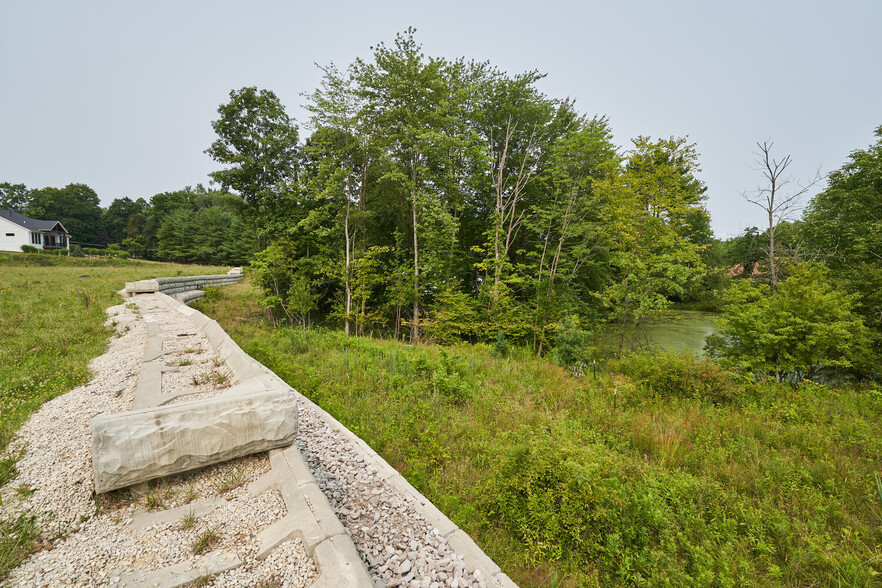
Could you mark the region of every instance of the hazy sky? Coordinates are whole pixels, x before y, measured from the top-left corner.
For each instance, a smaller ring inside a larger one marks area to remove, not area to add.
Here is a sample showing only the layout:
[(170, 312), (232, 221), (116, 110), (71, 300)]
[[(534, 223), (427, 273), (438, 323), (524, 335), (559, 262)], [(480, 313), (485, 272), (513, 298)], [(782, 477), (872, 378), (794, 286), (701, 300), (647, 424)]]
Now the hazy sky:
[(810, 180), (819, 166), (824, 174), (841, 166), (851, 151), (873, 143), (873, 129), (882, 122), (882, 1), (797, 2), (753, 1), (726, 2), (481, 2), (477, 0), (434, 2), (263, 2), (189, 1), (113, 2), (4, 0), (0, 6), (0, 179), (34, 188), (83, 182), (95, 189), (106, 206), (116, 197), (143, 197), (207, 181), (215, 165), (203, 152), (214, 138), (210, 124), (231, 89), (254, 85), (274, 90), (298, 122), (305, 119), (300, 93), (315, 89), (321, 76), (314, 63), (347, 65), (357, 57), (369, 58), (371, 46), (413, 25), (427, 55), (486, 60), (512, 73), (535, 69), (549, 74), (540, 86), (550, 97), (575, 97), (580, 112), (609, 116), (617, 145), (628, 147), (633, 136), (689, 136), (700, 153), (714, 229), (722, 238), (763, 222), (762, 213), (738, 195), (758, 182), (753, 156), (756, 141), (773, 139), (777, 155), (792, 154), (794, 176)]

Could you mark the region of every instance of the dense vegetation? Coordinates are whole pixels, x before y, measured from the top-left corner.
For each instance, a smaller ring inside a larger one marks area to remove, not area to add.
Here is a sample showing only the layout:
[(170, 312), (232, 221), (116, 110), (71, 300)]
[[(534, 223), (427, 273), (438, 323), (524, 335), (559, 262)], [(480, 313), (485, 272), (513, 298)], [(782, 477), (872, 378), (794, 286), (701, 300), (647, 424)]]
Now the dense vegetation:
[[(119, 198), (103, 211), (87, 185), (29, 190), (20, 184), (0, 184), (0, 207), (62, 221), (78, 241), (143, 258), (208, 263), (248, 264), (253, 293), (241, 284), (232, 296), (205, 305), (248, 351), (363, 437), (482, 545), (522, 585), (877, 586), (882, 566), (882, 441), (879, 361), (882, 339), (882, 126), (876, 144), (853, 153), (799, 218), (785, 214), (806, 188), (788, 192), (784, 173), (791, 158), (775, 159), (769, 143), (758, 144), (768, 185), (745, 197), (767, 210), (770, 224), (721, 243), (712, 236), (695, 146), (685, 138), (634, 138), (626, 150), (615, 145), (607, 119), (578, 112), (573, 102), (546, 96), (538, 89), (541, 73), (508, 74), (487, 63), (426, 57), (410, 30), (344, 69), (326, 66), (320, 87), (307, 95), (310, 133), (305, 139), (273, 92), (252, 87), (233, 90), (212, 124), (218, 138), (205, 151), (222, 167), (211, 177), (224, 191), (190, 188), (142, 199)], [(111, 302), (73, 284), (62, 304), (94, 305), (86, 321), (58, 324), (68, 338), (89, 330), (83, 353), (56, 380), (40, 371), (50, 364), (37, 344), (37, 380), (3, 388), (20, 416), (3, 408), (2, 444), (31, 410), (85, 376), (85, 358), (100, 348), (100, 309)], [(708, 343), (709, 359), (650, 354), (640, 346), (640, 327), (674, 306), (719, 311), (719, 331)], [(8, 294), (15, 272), (0, 275), (1, 328), (23, 329), (18, 319), (41, 311)], [(89, 258), (70, 264), (141, 271), (146, 278), (169, 270)], [(3, 264), (55, 263), (51, 257), (11, 255)], [(4, 357), (29, 362), (24, 344), (3, 348)], [(601, 363), (596, 380), (586, 366)]]
[(882, 572), (882, 490), (874, 479), (882, 454), (882, 394), (877, 388), (834, 388), (804, 382), (796, 387), (737, 375), (686, 355), (634, 355), (602, 364), (597, 376), (577, 377), (520, 347), (505, 356), (487, 345), (416, 346), (322, 329), (276, 328), (267, 320), (253, 291), (244, 283), (222, 290), (222, 299), (202, 305), (246, 350), (361, 436), (482, 546), (520, 586), (874, 586)]

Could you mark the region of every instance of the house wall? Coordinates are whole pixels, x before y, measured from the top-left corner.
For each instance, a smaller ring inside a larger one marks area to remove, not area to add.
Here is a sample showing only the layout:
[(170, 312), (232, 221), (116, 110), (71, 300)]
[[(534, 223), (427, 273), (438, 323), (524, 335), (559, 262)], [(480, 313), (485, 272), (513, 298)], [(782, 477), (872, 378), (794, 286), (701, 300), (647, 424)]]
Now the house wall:
[(22, 252), (21, 245), (31, 245), (42, 250), (42, 243), (39, 245), (31, 243), (31, 232), (27, 229), (9, 221), (7, 219), (0, 217), (0, 251), (9, 251)]

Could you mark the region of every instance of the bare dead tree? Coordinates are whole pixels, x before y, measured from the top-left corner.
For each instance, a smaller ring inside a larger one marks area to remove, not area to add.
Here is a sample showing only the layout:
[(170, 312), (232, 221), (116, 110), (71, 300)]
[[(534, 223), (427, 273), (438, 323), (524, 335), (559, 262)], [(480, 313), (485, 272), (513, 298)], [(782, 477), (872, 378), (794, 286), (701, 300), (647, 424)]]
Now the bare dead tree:
[(786, 174), (793, 160), (789, 154), (782, 159), (775, 159), (771, 153), (774, 143), (768, 140), (757, 144), (759, 151), (753, 153), (764, 183), (749, 191), (745, 190), (741, 194), (747, 201), (761, 208), (767, 215), (769, 224), (768, 231), (769, 242), (765, 252), (768, 258), (771, 290), (774, 295), (778, 280), (775, 237), (778, 226), (781, 222), (791, 220), (794, 213), (801, 209), (803, 197), (822, 179), (819, 167), (813, 180), (804, 184)]

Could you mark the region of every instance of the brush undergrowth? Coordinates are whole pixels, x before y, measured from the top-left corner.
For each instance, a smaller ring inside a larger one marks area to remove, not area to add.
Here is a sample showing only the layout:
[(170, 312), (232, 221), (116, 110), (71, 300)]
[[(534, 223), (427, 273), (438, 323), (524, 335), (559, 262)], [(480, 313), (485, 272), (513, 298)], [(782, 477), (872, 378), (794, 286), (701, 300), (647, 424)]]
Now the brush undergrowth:
[[(0, 487), (14, 479), (18, 454), (10, 453), (8, 446), (15, 433), (30, 415), (47, 401), (87, 381), (90, 377), (87, 361), (103, 352), (110, 332), (103, 324), (106, 318), (104, 309), (123, 302), (116, 293), (125, 286), (123, 282), (165, 276), (225, 273), (227, 268), (186, 265), (104, 258), (99, 259), (5, 253), (0, 253), (0, 392)], [(33, 520), (26, 515), (8, 515), (0, 512), (0, 580), (29, 553), (39, 533)]]
[(219, 300), (200, 304), (248, 352), (359, 435), (483, 547), (520, 586), (879, 586), (882, 572), (882, 508), (875, 477), (882, 469), (882, 394), (854, 387), (833, 389), (807, 383), (797, 390), (720, 370), (715, 364), (682, 355), (633, 356), (605, 364), (596, 377), (573, 378), (570, 372), (515, 348), (504, 358), (487, 346), (409, 346), (386, 340), (346, 337), (339, 332), (271, 327), (245, 282), (227, 289)]

